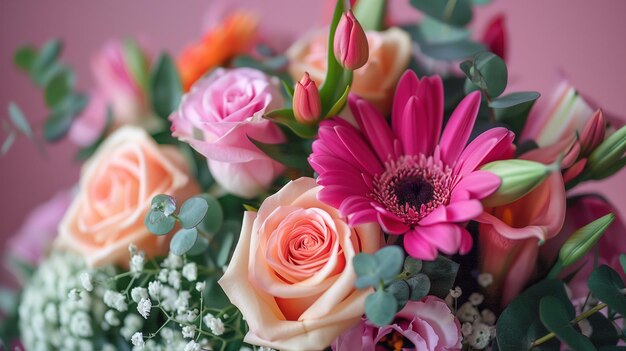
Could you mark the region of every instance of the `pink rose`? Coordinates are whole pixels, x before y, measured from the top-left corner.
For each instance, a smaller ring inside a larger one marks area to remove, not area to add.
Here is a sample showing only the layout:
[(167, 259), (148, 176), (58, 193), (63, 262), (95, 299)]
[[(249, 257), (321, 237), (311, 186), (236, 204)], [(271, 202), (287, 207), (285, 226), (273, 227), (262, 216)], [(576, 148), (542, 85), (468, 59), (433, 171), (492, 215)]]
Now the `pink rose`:
[(459, 322), (444, 301), (434, 296), (428, 296), (421, 302), (410, 301), (396, 316), (393, 324), (382, 327), (377, 327), (364, 319), (357, 325), (340, 336), (332, 345), (333, 351), (360, 351), (397, 350), (400, 346), (402, 350), (439, 351), (446, 351), (461, 350), (461, 330)]
[(71, 141), (75, 144), (82, 147), (86, 147), (91, 145), (101, 136), (105, 129), (107, 121), (108, 106), (107, 101), (102, 93), (96, 90), (89, 95), (89, 101), (87, 105), (80, 114), (73, 122), (69, 131), (68, 135)]
[(156, 236), (150, 233), (144, 224), (144, 218), (155, 195), (164, 193), (176, 197), (180, 203), (200, 191), (199, 186), (189, 174), (182, 155), (172, 146), (159, 146), (144, 130), (134, 127), (124, 127), (108, 137), (98, 150), (84, 166), (81, 175), (79, 192), (60, 224), (57, 245), (82, 255), (91, 267), (111, 263), (127, 265), (129, 257), (128, 246), (133, 242), (150, 256), (167, 253), (168, 247), (167, 236)]
[(8, 250), (12, 256), (35, 266), (45, 258), (47, 250), (57, 236), (59, 223), (64, 215), (74, 196), (74, 190), (66, 190), (58, 193), (52, 198), (38, 206), (29, 213), (22, 226), (14, 236), (10, 238), (7, 244)]
[(267, 198), (257, 212), (246, 212), (240, 238), (232, 259), (225, 274), (219, 282), (233, 304), (239, 308), (249, 326), (249, 331), (245, 338), (247, 343), (285, 350), (319, 350), (328, 346), (339, 334), (359, 321), (364, 311), (364, 302), (369, 290), (358, 290), (354, 288), (355, 274), (352, 265), (353, 256), (361, 252), (373, 253), (379, 248), (382, 238), (379, 225), (369, 224), (350, 228), (336, 209), (326, 205), (317, 199), (320, 188), (312, 178), (300, 178), (289, 183), (277, 193)]
[(218, 68), (207, 77), (197, 81), (183, 98), (179, 109), (169, 117), (172, 124), (172, 135), (189, 144), (208, 159), (209, 168), (216, 181), (229, 192), (245, 198), (252, 198), (265, 191), (284, 170), (284, 166), (270, 158), (250, 141), (249, 137), (264, 143), (281, 143), (286, 139), (279, 128), (270, 121), (263, 118), (264, 113), (282, 106), (283, 100), (276, 80), (255, 69), (241, 68), (229, 70)]

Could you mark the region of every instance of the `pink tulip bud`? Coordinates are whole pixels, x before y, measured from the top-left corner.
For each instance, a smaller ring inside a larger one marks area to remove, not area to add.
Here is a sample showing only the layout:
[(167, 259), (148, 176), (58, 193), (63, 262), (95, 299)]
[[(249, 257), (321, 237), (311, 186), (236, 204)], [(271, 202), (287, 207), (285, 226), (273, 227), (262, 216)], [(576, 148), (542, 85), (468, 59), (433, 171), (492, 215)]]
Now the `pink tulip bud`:
[(507, 43), (507, 38), (504, 23), (504, 15), (498, 15), (489, 23), (483, 35), (482, 42), (486, 45), (489, 50), (500, 57), (506, 61)]
[(602, 110), (597, 110), (591, 119), (586, 123), (580, 138), (580, 140), (582, 147), (582, 154), (586, 155), (590, 153), (594, 149), (603, 141), (605, 136), (606, 124), (604, 116)]
[(369, 54), (369, 48), (367, 38), (363, 29), (351, 11), (344, 13), (337, 27), (334, 39), (334, 53), (337, 60), (343, 67), (350, 70), (354, 70), (360, 68), (367, 62)]
[(307, 124), (312, 124), (318, 121), (321, 114), (321, 102), (319, 92), (315, 82), (309, 78), (309, 74), (305, 72), (304, 75), (300, 81), (296, 83), (295, 91), (293, 97), (293, 109), (296, 120), (300, 123)]

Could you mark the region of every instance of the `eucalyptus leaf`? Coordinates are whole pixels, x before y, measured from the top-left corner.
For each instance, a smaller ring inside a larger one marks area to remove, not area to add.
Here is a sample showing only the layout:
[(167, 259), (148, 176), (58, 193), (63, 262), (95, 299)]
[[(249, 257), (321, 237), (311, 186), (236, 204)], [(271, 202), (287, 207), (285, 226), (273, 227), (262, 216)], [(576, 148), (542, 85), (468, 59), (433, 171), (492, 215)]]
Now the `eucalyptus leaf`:
[(397, 302), (394, 296), (390, 293), (382, 290), (379, 290), (368, 296), (365, 301), (365, 312), (369, 321), (379, 326), (384, 326), (391, 323), (397, 311)]
[(547, 329), (556, 334), (558, 338), (566, 343), (573, 351), (595, 351), (596, 349), (589, 339), (576, 331), (569, 321), (575, 317), (571, 308), (566, 308), (563, 304), (561, 300), (553, 296), (546, 296), (541, 299), (539, 308), (541, 321)]
[(2, 144), (2, 146), (0, 149), (0, 155), (6, 155), (14, 143), (16, 139), (16, 135), (15, 132), (10, 132)]
[(193, 246), (187, 253), (187, 254), (192, 256), (199, 255), (203, 253), (207, 250), (209, 246), (209, 242), (206, 238), (201, 235), (198, 235), (196, 241)]
[(23, 134), (29, 138), (33, 137), (32, 129), (28, 121), (24, 115), (22, 111), (16, 103), (10, 102), (8, 106), (8, 110), (9, 116), (12, 122), (15, 126), (19, 132)]
[(30, 72), (37, 57), (37, 50), (31, 46), (23, 46), (17, 49), (14, 54), (14, 65), (20, 69), (26, 72)]
[(152, 198), (151, 203), (151, 207), (153, 210), (157, 210), (164, 213), (167, 216), (169, 216), (175, 212), (177, 207), (175, 198), (171, 196), (164, 194), (158, 194)]
[(198, 227), (201, 230), (206, 233), (213, 234), (218, 232), (222, 226), (224, 217), (224, 213), (221, 205), (218, 200), (214, 197), (208, 194), (202, 194), (198, 196), (203, 198), (206, 202), (208, 206), (206, 215), (203, 220)]
[(521, 104), (536, 100), (540, 97), (540, 94), (536, 92), (517, 92), (509, 94), (493, 99), (489, 104), (489, 107), (499, 109), (512, 107)]
[(437, 1), (429, 0), (410, 0), (411, 5), (427, 15), (435, 18), (445, 23), (460, 27), (467, 25), (472, 20), (472, 12), (471, 5), (469, 0), (441, 0)]
[(401, 280), (397, 280), (390, 284), (386, 290), (393, 295), (397, 303), (397, 310), (401, 310), (405, 306), (409, 299), (410, 291), (409, 285), (405, 281)]
[(587, 320), (590, 324), (592, 331), (592, 333), (589, 338), (594, 345), (598, 347), (607, 346), (615, 346), (619, 338), (618, 332), (612, 322), (605, 317), (601, 312), (597, 312), (588, 317)]
[(46, 103), (49, 107), (53, 108), (59, 104), (71, 93), (72, 89), (72, 82), (71, 71), (67, 70), (60, 70), (47, 82), (45, 87), (44, 94), (45, 99)]
[(186, 229), (182, 228), (173, 237), (170, 243), (170, 252), (175, 255), (180, 256), (184, 255), (193, 248), (197, 240), (198, 233), (196, 228)]
[(407, 272), (411, 274), (411, 275), (416, 274), (420, 272), (422, 268), (422, 261), (408, 256), (405, 259), (403, 268), (405, 272)]
[(625, 287), (620, 275), (607, 265), (601, 265), (592, 272), (587, 282), (590, 291), (596, 298), (605, 303), (612, 309), (616, 311), (622, 315), (626, 315), (626, 297), (623, 292)]
[(620, 254), (619, 259), (619, 261), (623, 271), (626, 273), (626, 254)]
[(394, 278), (395, 276), (399, 274), (404, 262), (404, 250), (397, 246), (393, 245), (391, 246), (387, 246), (377, 251), (374, 256), (377, 262), (377, 275), (379, 279), (386, 280)]
[(51, 74), (47, 71), (54, 70), (55, 62), (59, 56), (62, 50), (62, 45), (60, 41), (56, 39), (54, 39), (45, 43), (39, 52), (31, 66), (30, 73), (32, 78), (39, 86), (43, 86), (47, 76)]
[(164, 235), (170, 232), (174, 228), (176, 221), (174, 217), (165, 215), (164, 213), (158, 210), (151, 209), (145, 216), (144, 223), (150, 232), (156, 235)]
[(59, 140), (65, 136), (69, 130), (74, 120), (74, 116), (70, 113), (66, 111), (60, 110), (62, 111), (54, 111), (46, 120), (44, 124), (44, 137), (46, 140), (51, 142)]
[(410, 288), (410, 294), (409, 299), (415, 301), (421, 300), (424, 297), (428, 295), (431, 289), (431, 285), (430, 280), (424, 273), (420, 273), (407, 279), (406, 278), (406, 282)]
[(150, 88), (152, 106), (157, 115), (166, 120), (170, 114), (178, 108), (182, 95), (182, 87), (178, 73), (175, 65), (171, 58), (166, 54), (162, 54), (159, 58), (155, 67), (150, 76)]
[(208, 203), (201, 197), (192, 197), (183, 203), (179, 211), (178, 217), (181, 222), (183, 228), (187, 229), (195, 227), (204, 219), (207, 213), (208, 207)]
[(372, 255), (364, 253), (358, 253), (353, 259), (353, 264), (354, 268), (357, 278), (355, 285), (358, 289), (362, 289), (371, 286), (376, 286), (380, 282), (380, 278), (378, 276), (378, 263), (376, 258)]
[(441, 298), (445, 298), (448, 295), (449, 291), (453, 286), (459, 268), (459, 264), (443, 256), (439, 255), (434, 261), (423, 261), (423, 264), (421, 272), (425, 274), (429, 279), (431, 285), (430, 294)]
[(490, 52), (483, 52), (476, 55), (473, 60), (473, 75), (469, 77), (473, 84), (486, 91), (490, 98), (494, 99), (504, 91), (506, 87), (508, 78), (508, 74), (506, 65), (502, 59), (496, 55)]
[(300, 147), (295, 147), (295, 143), (271, 144), (267, 144), (253, 139), (248, 136), (249, 140), (268, 156), (286, 166), (302, 170), (308, 172), (311, 166), (308, 164), (306, 152)]

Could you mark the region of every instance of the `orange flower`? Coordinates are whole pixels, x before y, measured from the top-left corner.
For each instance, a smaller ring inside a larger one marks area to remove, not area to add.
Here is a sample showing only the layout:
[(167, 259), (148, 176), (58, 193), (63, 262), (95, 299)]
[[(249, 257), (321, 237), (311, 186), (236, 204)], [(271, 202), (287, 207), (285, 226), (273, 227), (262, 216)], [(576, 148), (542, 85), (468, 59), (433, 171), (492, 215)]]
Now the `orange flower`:
[(258, 23), (258, 17), (250, 13), (244, 12), (235, 12), (228, 17), (222, 22), (206, 33), (200, 42), (188, 46), (179, 57), (178, 62), (178, 66), (184, 90), (188, 91), (194, 82), (211, 69), (224, 64), (236, 55), (242, 53), (247, 49), (254, 38)]

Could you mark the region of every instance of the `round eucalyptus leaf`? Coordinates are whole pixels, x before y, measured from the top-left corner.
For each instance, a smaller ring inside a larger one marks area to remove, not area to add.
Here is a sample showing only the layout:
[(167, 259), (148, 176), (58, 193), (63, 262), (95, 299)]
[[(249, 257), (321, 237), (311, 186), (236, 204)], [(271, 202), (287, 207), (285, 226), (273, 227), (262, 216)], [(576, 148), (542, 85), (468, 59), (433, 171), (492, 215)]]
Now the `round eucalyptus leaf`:
[(175, 227), (176, 221), (172, 216), (166, 216), (163, 212), (156, 210), (150, 210), (145, 216), (144, 223), (150, 232), (156, 235), (163, 235), (168, 233)]
[(181, 229), (175, 234), (170, 243), (170, 252), (175, 255), (180, 256), (184, 255), (192, 249), (197, 241), (198, 235), (196, 228), (186, 229)]
[(365, 301), (365, 310), (367, 318), (376, 325), (381, 326), (387, 325), (391, 323), (397, 311), (397, 302), (393, 294), (382, 290), (379, 290), (368, 296)]
[(187, 254), (192, 256), (201, 254), (205, 252), (208, 249), (209, 245), (209, 241), (204, 236), (200, 235), (198, 235), (196, 241), (193, 246), (187, 253)]
[(409, 256), (407, 256), (404, 262), (404, 270), (412, 275), (420, 272), (422, 268), (422, 261), (420, 260), (415, 259)]
[(387, 289), (388, 292), (392, 294), (395, 298), (397, 302), (398, 306), (397, 305), (397, 310), (401, 310), (405, 306), (409, 299), (410, 289), (407, 283), (403, 280), (399, 280), (393, 282)]
[(373, 286), (377, 285), (380, 280), (378, 276), (378, 263), (376, 258), (372, 255), (364, 253), (360, 253), (353, 258), (353, 264), (357, 278), (355, 285), (358, 289), (365, 288), (369, 286)]
[(203, 220), (199, 225), (199, 229), (206, 233), (213, 234), (217, 233), (223, 225), (224, 217), (224, 213), (221, 205), (218, 200), (214, 197), (208, 194), (202, 194), (197, 196), (205, 200), (208, 206), (207, 212)]
[(377, 274), (379, 278), (384, 280), (394, 278), (398, 274), (399, 274), (404, 262), (404, 250), (397, 246), (387, 246), (377, 251), (374, 255), (377, 265)]
[(474, 62), (475, 69), (480, 72), (474, 72), (474, 76), (473, 83), (484, 89), (481, 83), (476, 82), (483, 82), (486, 86), (487, 94), (493, 99), (500, 95), (506, 88), (508, 77), (507, 67), (503, 60), (495, 54), (488, 52), (482, 52), (475, 57)]
[(406, 282), (410, 288), (410, 294), (409, 299), (415, 301), (420, 300), (428, 294), (430, 290), (431, 285), (430, 280), (425, 274), (420, 273), (407, 279)]
[(197, 196), (191, 198), (184, 202), (180, 209), (179, 214), (179, 218), (183, 227), (187, 229), (195, 227), (203, 220), (207, 213), (208, 208), (208, 204), (202, 197)]
[(176, 210), (176, 199), (171, 196), (164, 194), (161, 194), (154, 196), (151, 202), (151, 207), (153, 210), (157, 210), (168, 216), (172, 215)]

